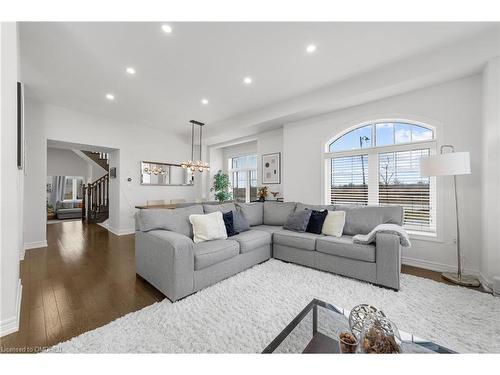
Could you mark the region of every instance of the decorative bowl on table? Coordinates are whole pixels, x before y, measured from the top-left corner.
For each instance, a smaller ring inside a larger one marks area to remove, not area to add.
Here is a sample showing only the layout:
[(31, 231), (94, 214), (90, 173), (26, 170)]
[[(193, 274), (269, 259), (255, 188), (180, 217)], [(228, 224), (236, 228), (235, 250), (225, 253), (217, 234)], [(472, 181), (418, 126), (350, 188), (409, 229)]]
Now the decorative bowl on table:
[(367, 304), (360, 304), (352, 308), (350, 312), (349, 317), (349, 326), (353, 334), (359, 338), (363, 329), (363, 324), (365, 319), (372, 316), (386, 317), (385, 313), (377, 308), (371, 305)]
[(363, 322), (363, 328), (360, 337), (360, 350), (362, 353), (377, 354), (394, 354), (401, 353), (401, 340), (399, 331), (395, 324), (387, 318), (374, 314), (365, 318)]

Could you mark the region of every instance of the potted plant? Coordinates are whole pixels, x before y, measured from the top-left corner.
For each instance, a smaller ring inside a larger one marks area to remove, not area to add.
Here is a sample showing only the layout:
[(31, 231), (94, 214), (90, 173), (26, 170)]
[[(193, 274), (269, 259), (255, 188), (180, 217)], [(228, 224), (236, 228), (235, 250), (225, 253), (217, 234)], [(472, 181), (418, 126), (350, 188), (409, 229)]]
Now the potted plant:
[(229, 200), (233, 197), (230, 191), (229, 192), (230, 183), (228, 174), (223, 173), (220, 169), (214, 177), (213, 185), (209, 191), (215, 191), (215, 199), (221, 203)]
[(52, 205), (47, 202), (47, 219), (50, 220), (55, 219), (56, 215), (55, 211)]
[(264, 202), (266, 199), (268, 195), (268, 188), (267, 186), (263, 186), (259, 188), (257, 192), (257, 196), (259, 199), (259, 201)]

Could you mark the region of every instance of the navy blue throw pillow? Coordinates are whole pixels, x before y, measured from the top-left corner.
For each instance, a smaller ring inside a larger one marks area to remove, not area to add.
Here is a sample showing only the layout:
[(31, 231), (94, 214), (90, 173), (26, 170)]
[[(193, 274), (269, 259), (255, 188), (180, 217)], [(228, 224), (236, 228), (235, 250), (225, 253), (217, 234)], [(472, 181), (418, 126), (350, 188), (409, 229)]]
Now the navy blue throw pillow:
[(236, 235), (239, 232), (236, 232), (234, 228), (233, 213), (234, 212), (230, 211), (226, 213), (223, 213), (223, 218), (226, 229), (227, 235), (229, 237)]
[(327, 210), (318, 211), (316, 210), (312, 210), (308, 225), (307, 224), (306, 232), (317, 234), (321, 234), (322, 232), (322, 228), (328, 212)]

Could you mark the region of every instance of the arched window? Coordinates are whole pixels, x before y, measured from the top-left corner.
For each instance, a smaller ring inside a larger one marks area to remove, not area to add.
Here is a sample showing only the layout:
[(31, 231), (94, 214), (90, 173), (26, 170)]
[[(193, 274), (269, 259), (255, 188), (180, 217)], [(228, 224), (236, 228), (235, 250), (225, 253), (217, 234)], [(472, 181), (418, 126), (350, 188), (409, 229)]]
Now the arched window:
[(435, 152), (435, 130), (427, 125), (410, 121), (392, 120), (385, 120), (364, 123), (339, 135), (326, 144), (325, 157), (328, 163), (327, 198), (328, 203), (335, 204), (388, 205), (401, 205), (405, 209), (404, 226), (410, 231), (436, 234), (436, 197), (435, 178), (420, 177), (420, 159)]

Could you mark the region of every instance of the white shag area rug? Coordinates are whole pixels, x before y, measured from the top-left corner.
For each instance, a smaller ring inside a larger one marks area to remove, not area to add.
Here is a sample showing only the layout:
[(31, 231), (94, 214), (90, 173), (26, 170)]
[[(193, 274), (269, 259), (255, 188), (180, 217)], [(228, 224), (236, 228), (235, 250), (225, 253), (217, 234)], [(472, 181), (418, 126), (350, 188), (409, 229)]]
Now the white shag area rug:
[(272, 259), (172, 304), (168, 299), (122, 317), (108, 324), (50, 348), (48, 352), (91, 353), (159, 352), (164, 353), (260, 353), (314, 297), (349, 310), (359, 303), (368, 303), (380, 308), (393, 320), (400, 329), (435, 342), (458, 352), (500, 352), (500, 299), (484, 293), (409, 275), (401, 274), (401, 290), (397, 292), (339, 276)]

